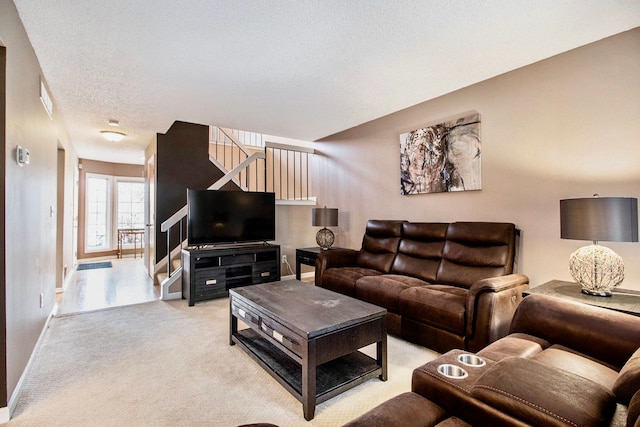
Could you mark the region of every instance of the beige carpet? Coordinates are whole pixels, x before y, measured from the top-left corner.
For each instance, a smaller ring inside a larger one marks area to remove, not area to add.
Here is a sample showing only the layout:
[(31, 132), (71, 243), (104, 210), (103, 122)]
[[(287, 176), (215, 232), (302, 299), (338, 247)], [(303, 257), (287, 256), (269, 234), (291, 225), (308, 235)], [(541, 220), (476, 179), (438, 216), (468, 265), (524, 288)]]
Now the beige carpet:
[[(302, 405), (237, 346), (228, 346), (228, 298), (189, 305), (185, 301), (155, 302), (53, 318), (22, 389), (13, 418), (7, 425), (11, 427), (30, 426), (233, 426), (266, 421), (281, 426), (340, 426), (390, 397), (410, 389), (411, 372), (416, 367), (436, 357), (436, 353), (393, 337), (388, 340), (389, 381), (383, 382), (376, 378), (319, 405), (314, 419), (308, 423), (303, 418)], [(373, 356), (375, 348), (369, 345), (365, 351)]]

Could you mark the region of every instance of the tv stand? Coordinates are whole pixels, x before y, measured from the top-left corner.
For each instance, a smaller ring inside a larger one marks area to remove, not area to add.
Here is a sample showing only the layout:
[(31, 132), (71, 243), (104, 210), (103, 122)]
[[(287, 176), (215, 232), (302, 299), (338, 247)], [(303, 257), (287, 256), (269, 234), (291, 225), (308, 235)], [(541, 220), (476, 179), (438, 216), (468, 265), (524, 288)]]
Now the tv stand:
[(183, 267), (182, 282), (182, 298), (188, 300), (189, 306), (193, 306), (195, 302), (228, 296), (230, 289), (238, 287), (280, 280), (280, 246), (269, 244), (253, 244), (251, 245), (243, 245), (207, 248), (188, 248), (182, 250), (182, 263)]

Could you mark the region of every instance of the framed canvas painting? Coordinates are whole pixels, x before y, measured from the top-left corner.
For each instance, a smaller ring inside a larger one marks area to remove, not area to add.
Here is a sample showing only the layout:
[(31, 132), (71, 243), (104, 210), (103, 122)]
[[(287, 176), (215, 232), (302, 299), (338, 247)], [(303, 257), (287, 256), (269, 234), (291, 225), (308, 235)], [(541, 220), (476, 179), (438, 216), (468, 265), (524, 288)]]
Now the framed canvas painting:
[(480, 116), (477, 112), (459, 118), (434, 125), (414, 130), (400, 135), (400, 150), (401, 194), (405, 195), (444, 192), (481, 190), (481, 155)]

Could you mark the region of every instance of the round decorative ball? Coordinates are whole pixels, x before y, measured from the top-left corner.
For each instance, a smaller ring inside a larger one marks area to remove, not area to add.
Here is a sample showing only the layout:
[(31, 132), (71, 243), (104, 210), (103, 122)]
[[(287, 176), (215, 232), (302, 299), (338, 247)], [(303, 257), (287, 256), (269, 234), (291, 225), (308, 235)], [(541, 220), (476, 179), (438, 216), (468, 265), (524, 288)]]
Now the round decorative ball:
[(316, 237), (316, 241), (319, 247), (323, 249), (327, 249), (333, 245), (334, 241), (334, 234), (331, 230), (327, 228), (323, 228), (317, 232)]
[(580, 248), (570, 256), (569, 267), (570, 272), (575, 281), (582, 286), (582, 291), (587, 294), (603, 296), (610, 296), (612, 289), (619, 285), (624, 279), (624, 265), (621, 257), (609, 248), (597, 245), (591, 245)]

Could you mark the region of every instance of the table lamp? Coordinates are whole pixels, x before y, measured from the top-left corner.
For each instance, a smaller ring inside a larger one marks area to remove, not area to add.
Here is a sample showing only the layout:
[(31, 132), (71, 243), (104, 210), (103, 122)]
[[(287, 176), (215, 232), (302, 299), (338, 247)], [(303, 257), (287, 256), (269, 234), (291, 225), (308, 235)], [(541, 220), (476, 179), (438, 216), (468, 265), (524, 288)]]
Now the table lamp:
[(312, 208), (312, 226), (324, 227), (316, 233), (316, 241), (319, 247), (325, 250), (331, 247), (334, 242), (334, 233), (326, 227), (334, 226), (338, 226), (338, 208), (325, 208)]
[(582, 292), (589, 295), (604, 296), (611, 296), (613, 288), (619, 285), (624, 278), (624, 265), (621, 257), (609, 248), (599, 245), (600, 241), (638, 242), (638, 211), (636, 198), (610, 197), (600, 197), (596, 194), (593, 198), (581, 198), (560, 200), (561, 239), (592, 240), (593, 244), (580, 248), (570, 256), (569, 269), (574, 280), (582, 286)]

